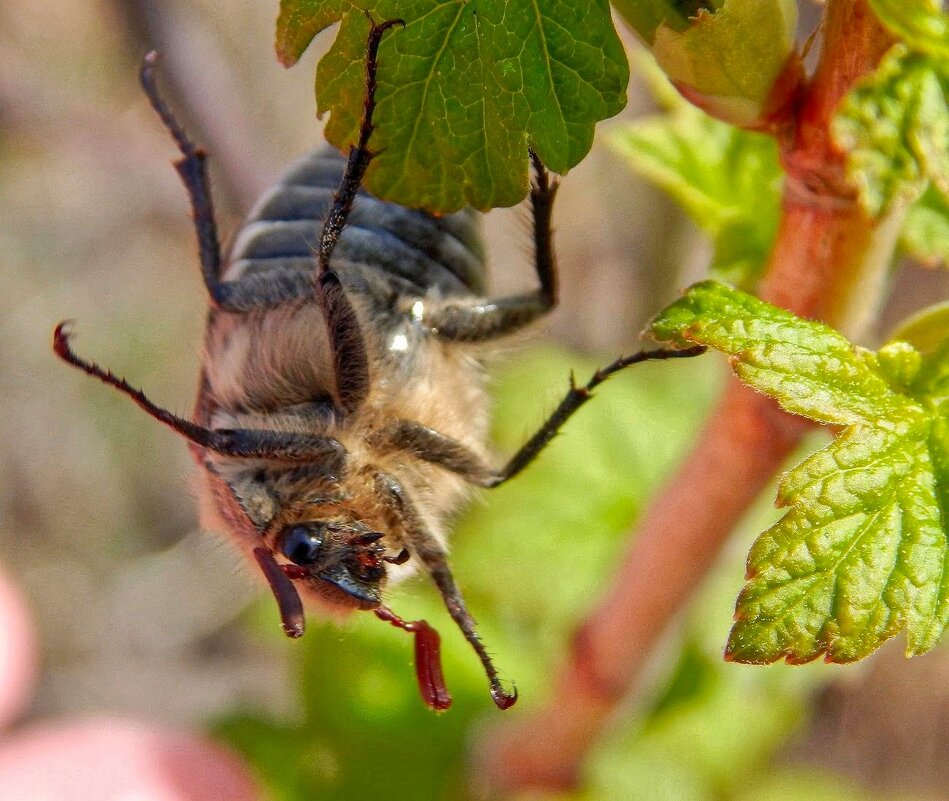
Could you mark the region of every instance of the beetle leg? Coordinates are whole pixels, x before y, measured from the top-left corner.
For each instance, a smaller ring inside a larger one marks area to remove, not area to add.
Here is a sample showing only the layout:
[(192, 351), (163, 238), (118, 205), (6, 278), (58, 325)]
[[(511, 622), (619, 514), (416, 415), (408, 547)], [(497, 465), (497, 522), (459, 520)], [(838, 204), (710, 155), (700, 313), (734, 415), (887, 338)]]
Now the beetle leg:
[(408, 420), (399, 420), (373, 436), (371, 443), (383, 451), (392, 449), (407, 453), (423, 461), (436, 465), (460, 476), (471, 483), (481, 486), (491, 486), (496, 472), (468, 447), (454, 439), (420, 423)]
[(629, 366), (646, 361), (693, 357), (705, 352), (704, 345), (681, 350), (663, 349), (641, 351), (615, 361), (603, 369), (597, 370), (585, 385), (577, 386), (571, 376), (569, 390), (555, 410), (537, 430), (501, 469), (495, 470), (486, 465), (482, 459), (463, 444), (417, 422), (403, 420), (387, 428), (378, 438), (380, 443), (409, 453), (424, 461), (437, 465), (464, 478), (471, 483), (488, 488), (497, 487), (518, 474), (535, 459), (572, 415), (591, 398), (594, 389), (614, 374)]
[(69, 345), (69, 333), (66, 323), (60, 323), (54, 331), (54, 350), (59, 357), (87, 374), (97, 378), (129, 397), (149, 415), (168, 426), (193, 443), (221, 455), (243, 458), (256, 458), (306, 462), (319, 461), (328, 465), (338, 463), (340, 470), (345, 460), (345, 449), (336, 439), (296, 433), (253, 429), (212, 429), (201, 426), (178, 416), (156, 405), (140, 390), (112, 373), (77, 355)]
[(206, 165), (207, 153), (193, 143), (160, 94), (155, 79), (155, 68), (159, 56), (154, 50), (146, 54), (140, 72), (140, 82), (151, 105), (175, 141), (182, 158), (174, 165), (189, 195), (198, 242), (202, 274), (209, 296), (216, 307), (229, 311), (227, 300), (227, 284), (221, 281), (221, 253)]
[(478, 656), (489, 681), (491, 695), (496, 705), (503, 710), (511, 706), (517, 701), (517, 692), (508, 693), (504, 690), (496, 669), (476, 630), (475, 621), (468, 610), (461, 592), (454, 579), (447, 561), (447, 554), (428, 529), (401, 484), (394, 477), (378, 472), (375, 478), (380, 495), (388, 501), (389, 508), (399, 520), (405, 533), (407, 544), (412, 552), (427, 568), (441, 595), (450, 615)]
[(478, 299), (469, 303), (448, 303), (426, 311), (423, 321), (440, 339), (459, 342), (480, 342), (511, 334), (554, 309), (558, 299), (558, 279), (552, 239), (551, 215), (558, 184), (553, 180), (537, 155), (531, 150), (530, 155), (534, 173), (530, 196), (532, 210), (535, 268), (540, 286), (534, 292), (497, 299)]
[(366, 71), (366, 88), (363, 115), (357, 144), (350, 147), (346, 168), (331, 209), (323, 224), (318, 251), (316, 290), (317, 299), (322, 311), (333, 353), (336, 379), (336, 401), (342, 410), (351, 412), (361, 404), (369, 390), (369, 369), (365, 343), (356, 314), (336, 273), (330, 266), (330, 258), (339, 240), (362, 180), (373, 156), (368, 147), (369, 140), (374, 127), (372, 119), (375, 106), (376, 74), (378, 66), (378, 49), (384, 32), (395, 25), (404, 25), (403, 20), (395, 19), (376, 25), (370, 18), (371, 26), (367, 44)]

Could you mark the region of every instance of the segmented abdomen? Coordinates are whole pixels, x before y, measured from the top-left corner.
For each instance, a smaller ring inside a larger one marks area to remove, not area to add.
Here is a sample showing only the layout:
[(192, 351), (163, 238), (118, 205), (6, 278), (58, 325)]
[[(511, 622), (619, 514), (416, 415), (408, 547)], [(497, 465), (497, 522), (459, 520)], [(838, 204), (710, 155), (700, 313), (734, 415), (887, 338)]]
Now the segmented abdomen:
[[(358, 284), (360, 270), (378, 270), (390, 277), (393, 290), (421, 294), (434, 289), (444, 296), (484, 294), (484, 265), (476, 214), (467, 210), (441, 217), (376, 199), (361, 189), (333, 255), (332, 264), (346, 284)], [(343, 174), (345, 159), (335, 150), (324, 146), (314, 151), (291, 168), (274, 188), (267, 192), (256, 205), (232, 245), (224, 278), (225, 282), (258, 283), (261, 291), (278, 295), (307, 292), (323, 223)]]

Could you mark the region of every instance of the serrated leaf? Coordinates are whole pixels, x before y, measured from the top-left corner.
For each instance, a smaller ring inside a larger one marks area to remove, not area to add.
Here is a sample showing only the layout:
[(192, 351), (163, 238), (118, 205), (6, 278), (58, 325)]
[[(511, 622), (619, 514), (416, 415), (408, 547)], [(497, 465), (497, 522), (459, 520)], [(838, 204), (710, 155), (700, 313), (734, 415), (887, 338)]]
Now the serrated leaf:
[[(647, 118), (613, 129), (607, 141), (621, 154), (632, 169), (665, 191), (683, 207), (695, 224), (711, 238), (715, 248), (711, 269), (720, 277), (749, 290), (753, 288), (763, 268), (776, 232), (780, 211), (780, 193), (783, 176), (774, 139), (765, 135), (748, 132), (714, 119), (702, 111), (680, 99), (665, 114)], [(648, 73), (651, 86), (659, 80), (654, 65)]]
[(568, 4), (545, 0), (377, 0), (358, 7), (347, 0), (282, 0), (277, 44), (292, 59), (305, 49), (305, 40), (338, 19), (343, 21), (331, 50), (318, 64), (316, 86), (319, 113), (331, 112), (325, 136), (342, 150), (354, 141), (363, 107), (365, 44), (369, 26), (364, 10), (378, 20), (401, 17), (407, 25), (386, 35), (381, 47), (373, 148), (378, 154), (367, 173), (366, 186), (379, 196), (404, 204), (448, 213), (468, 204), (481, 209), (512, 205), (524, 197), (528, 184), (528, 147), (532, 147), (552, 171), (565, 172), (581, 160), (591, 147), (595, 122), (617, 114), (625, 104), (629, 65), (614, 29), (606, 0), (589, 0)]
[(718, 0), (714, 3), (695, 3), (688, 7), (681, 3), (638, 2), (634, 0), (616, 3), (617, 9), (647, 42), (660, 65), (681, 91), (718, 118), (737, 125), (752, 125), (761, 119), (776, 82), (794, 51), (797, 14), (796, 0)]
[(839, 146), (847, 152), (847, 174), (857, 187), (862, 205), (873, 216), (885, 215), (891, 208), (912, 202), (921, 195), (930, 179), (944, 193), (949, 192), (949, 108), (946, 101), (949, 88), (949, 66), (945, 61), (912, 51), (903, 45), (896, 45), (885, 56), (876, 70), (859, 83), (842, 102), (832, 122), (832, 135)]
[(949, 17), (943, 9), (942, 0), (869, 0), (871, 7), (884, 24), (898, 36), (914, 48), (942, 58), (949, 58)]
[(693, 287), (652, 322), (651, 331), (659, 339), (709, 345), (729, 355), (732, 368), (743, 382), (775, 398), (788, 412), (843, 427), (833, 442), (788, 472), (779, 486), (778, 504), (790, 508), (782, 519), (759, 537), (749, 554), (746, 585), (740, 594), (726, 655), (739, 662), (768, 663), (783, 657), (789, 662), (805, 662), (824, 654), (829, 661), (848, 662), (864, 657), (890, 637), (906, 628), (909, 655), (933, 649), (949, 621), (949, 552), (945, 528), (949, 505), (949, 341), (925, 356), (905, 342), (893, 342), (876, 353), (854, 346), (827, 325), (802, 319), (724, 285), (706, 281)]
[(928, 267), (949, 266), (949, 205), (944, 197), (931, 186), (908, 210), (900, 235), (899, 244), (901, 250)]

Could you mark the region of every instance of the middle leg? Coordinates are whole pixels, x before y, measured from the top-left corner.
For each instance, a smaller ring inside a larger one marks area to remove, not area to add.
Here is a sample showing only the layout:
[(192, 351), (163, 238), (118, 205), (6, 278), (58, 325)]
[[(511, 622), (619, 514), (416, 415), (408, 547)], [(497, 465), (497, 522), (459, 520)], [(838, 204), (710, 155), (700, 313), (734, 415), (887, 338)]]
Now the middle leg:
[(397, 422), (378, 435), (380, 445), (409, 453), (422, 460), (439, 466), (462, 477), (471, 483), (488, 488), (497, 487), (518, 474), (534, 460), (571, 416), (592, 397), (593, 390), (617, 372), (629, 366), (646, 361), (693, 357), (705, 352), (704, 345), (681, 350), (663, 349), (641, 351), (617, 360), (595, 373), (585, 385), (577, 386), (571, 375), (570, 388), (556, 409), (501, 469), (494, 469), (464, 445), (453, 439), (417, 422), (404, 420)]

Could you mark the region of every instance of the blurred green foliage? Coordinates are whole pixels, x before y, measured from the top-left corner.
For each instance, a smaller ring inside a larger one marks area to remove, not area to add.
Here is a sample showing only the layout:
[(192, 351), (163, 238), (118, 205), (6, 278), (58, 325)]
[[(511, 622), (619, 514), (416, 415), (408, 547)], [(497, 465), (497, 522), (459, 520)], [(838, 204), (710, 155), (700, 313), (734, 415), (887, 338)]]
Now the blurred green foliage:
[(920, 199), (909, 210), (901, 234), (899, 245), (902, 251), (930, 267), (949, 265), (949, 201), (931, 185)]
[(682, 98), (653, 59), (641, 52), (630, 57), (635, 70), (643, 79), (663, 112), (614, 128), (608, 141), (624, 159), (631, 170), (655, 184), (673, 198), (712, 242), (714, 251), (709, 270), (715, 276), (752, 292), (763, 270), (777, 230), (783, 174), (779, 162), (777, 145), (773, 137), (747, 131), (713, 118)]
[(883, 23), (913, 48), (943, 59), (949, 56), (949, 20), (943, 0), (870, 0), (870, 5)]
[[(297, 704), (287, 720), (267, 710), (250, 710), (221, 722), (216, 731), (245, 754), (260, 772), (273, 798), (283, 801), (326, 799), (407, 801), (468, 799), (465, 764), (471, 734), (505, 716), (518, 715), (548, 698), (550, 665), (561, 655), (574, 625), (596, 599), (596, 591), (621, 556), (630, 528), (647, 499), (681, 456), (716, 391), (718, 375), (714, 361), (702, 359), (667, 365), (645, 365), (611, 380), (523, 476), (474, 502), (454, 530), (452, 563), (485, 639), (505, 678), (517, 681), (519, 704), (504, 714), (493, 708), (478, 661), (451, 624), (434, 590), (420, 577), (392, 591), (389, 604), (404, 617), (425, 617), (442, 632), (446, 679), (456, 703), (440, 716), (427, 709), (419, 698), (411, 665), (412, 639), (367, 615), (354, 615), (344, 626), (314, 625), (302, 641), (284, 643), (298, 658)], [(671, 639), (653, 673), (653, 698), (639, 722), (604, 739), (591, 754), (583, 792), (555, 796), (561, 801), (611, 801), (618, 799), (719, 801), (729, 798), (797, 798), (768, 790), (751, 797), (748, 787), (820, 782), (841, 789), (841, 797), (868, 798), (833, 780), (773, 774), (767, 763), (804, 715), (810, 690), (825, 679), (827, 669), (799, 671), (779, 665), (767, 671), (723, 663), (721, 655), (734, 598), (734, 580), (752, 533), (776, 517), (766, 502), (753, 513), (725, 564), (702, 589), (680, 632)], [(510, 452), (558, 400), (572, 368), (583, 379), (595, 364), (551, 349), (537, 349), (508, 363), (497, 374), (495, 439), (499, 451)], [(262, 599), (256, 621), (264, 636), (280, 637), (271, 598)]]
[(889, 51), (876, 70), (857, 84), (840, 105), (833, 122), (832, 132), (839, 145), (846, 151), (848, 176), (857, 188), (861, 202), (870, 215), (876, 216), (918, 199), (930, 182), (945, 195), (949, 192), (949, 107), (946, 102), (949, 91), (949, 70), (945, 61), (898, 44)]

